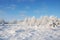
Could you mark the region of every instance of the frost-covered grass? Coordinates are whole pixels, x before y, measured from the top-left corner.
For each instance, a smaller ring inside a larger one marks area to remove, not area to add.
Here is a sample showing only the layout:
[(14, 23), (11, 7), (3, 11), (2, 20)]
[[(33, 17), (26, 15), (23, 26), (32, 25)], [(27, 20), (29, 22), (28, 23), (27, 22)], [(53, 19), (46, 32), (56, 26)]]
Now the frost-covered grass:
[(60, 21), (59, 18), (51, 17), (52, 18), (45, 17), (40, 19), (39, 20), (40, 21), (37, 21), (38, 19), (33, 18), (28, 20), (26, 18), (25, 20), (21, 22), (22, 21), (15, 23), (17, 24), (9, 24), (11, 23), (7, 24), (1, 24), (0, 27), (0, 40), (60, 40), (60, 25), (59, 27), (60, 23), (59, 25)]

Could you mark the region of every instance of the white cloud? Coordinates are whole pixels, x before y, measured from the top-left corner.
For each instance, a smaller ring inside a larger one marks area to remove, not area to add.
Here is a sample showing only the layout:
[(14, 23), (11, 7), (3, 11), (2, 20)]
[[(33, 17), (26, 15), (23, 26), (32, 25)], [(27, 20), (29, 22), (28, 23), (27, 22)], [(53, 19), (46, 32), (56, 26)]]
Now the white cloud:
[(25, 0), (17, 0), (17, 2), (23, 2), (27, 0)]
[(15, 10), (16, 9), (16, 5), (9, 5), (9, 6), (5, 8)]
[(27, 11), (18, 11), (21, 13), (27, 13)]
[(34, 2), (36, 0), (29, 0), (30, 2)]
[(34, 10), (33, 13), (39, 14), (40, 12), (40, 10)]
[(25, 9), (30, 9), (30, 6), (26, 6)]
[(28, 11), (19, 11), (21, 17), (25, 17), (27, 12)]
[(2, 10), (0, 10), (0, 14), (5, 14), (6, 12)]
[(26, 2), (24, 1), (34, 2), (36, 0), (17, 0), (17, 2)]

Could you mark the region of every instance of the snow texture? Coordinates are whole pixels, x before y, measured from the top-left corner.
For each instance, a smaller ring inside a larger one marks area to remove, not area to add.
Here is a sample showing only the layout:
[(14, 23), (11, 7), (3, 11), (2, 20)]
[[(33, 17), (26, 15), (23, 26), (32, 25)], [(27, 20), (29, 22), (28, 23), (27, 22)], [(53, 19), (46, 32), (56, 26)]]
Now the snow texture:
[(46, 16), (39, 18), (38, 19), (33, 16), (32, 18), (26, 18), (23, 20), (11, 22), (7, 22), (9, 23), (3, 21), (2, 19), (0, 22), (0, 40), (60, 40), (60, 18), (58, 18), (53, 16), (49, 16), (51, 17)]

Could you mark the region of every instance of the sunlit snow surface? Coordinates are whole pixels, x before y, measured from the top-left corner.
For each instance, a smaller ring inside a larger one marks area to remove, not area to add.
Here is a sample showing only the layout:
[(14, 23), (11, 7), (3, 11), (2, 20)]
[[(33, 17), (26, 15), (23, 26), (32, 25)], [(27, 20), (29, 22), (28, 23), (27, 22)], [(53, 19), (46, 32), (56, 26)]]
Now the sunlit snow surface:
[(44, 26), (40, 26), (37, 28), (33, 28), (38, 26), (28, 26), (24, 25), (26, 26), (20, 25), (15, 26), (17, 25), (11, 25), (7, 26), (9, 25), (3, 25), (5, 26), (0, 26), (0, 40), (60, 40), (60, 29), (58, 28), (53, 28), (55, 29), (49, 28), (45, 28)]
[(26, 25), (26, 22), (25, 25), (17, 24), (13, 24), (9, 25), (11, 24), (5, 25), (0, 25), (0, 40), (60, 40), (60, 26), (53, 27), (46, 25)]

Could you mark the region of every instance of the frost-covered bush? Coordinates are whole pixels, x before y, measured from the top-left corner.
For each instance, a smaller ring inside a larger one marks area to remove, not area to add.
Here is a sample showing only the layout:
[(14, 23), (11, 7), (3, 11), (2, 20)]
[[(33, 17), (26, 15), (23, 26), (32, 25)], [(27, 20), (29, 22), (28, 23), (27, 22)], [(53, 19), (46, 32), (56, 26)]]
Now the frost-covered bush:
[[(55, 17), (53, 16), (49, 16), (51, 17), (46, 16), (39, 18), (35, 18), (34, 16), (31, 18), (25, 18), (24, 20), (16, 21), (8, 22), (8, 24), (3, 23), (5, 24), (4, 25), (0, 25), (0, 40), (60, 40), (60, 18)], [(2, 22), (1, 20), (0, 23)]]

